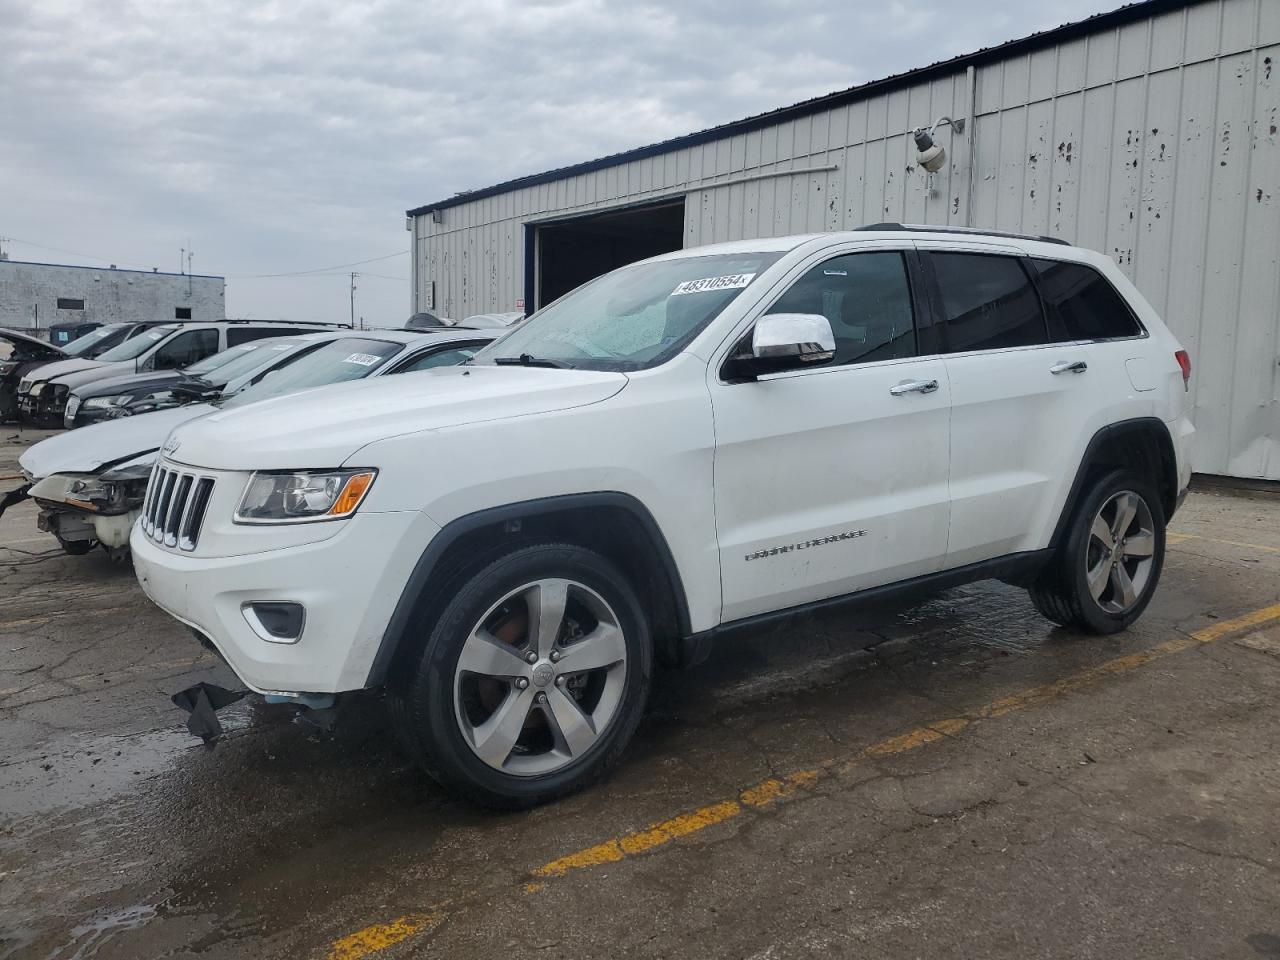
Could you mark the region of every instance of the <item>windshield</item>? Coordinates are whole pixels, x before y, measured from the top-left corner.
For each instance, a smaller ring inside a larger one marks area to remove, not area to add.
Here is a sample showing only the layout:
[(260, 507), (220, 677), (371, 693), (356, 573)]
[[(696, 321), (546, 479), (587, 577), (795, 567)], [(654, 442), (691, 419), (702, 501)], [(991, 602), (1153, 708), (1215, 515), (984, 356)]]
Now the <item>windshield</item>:
[(122, 332), (123, 324), (109, 324), (95, 329), (71, 342), (62, 348), (67, 355), (89, 357), (93, 356), (94, 348), (105, 340), (118, 336)]
[(635, 264), (613, 271), (577, 289), (547, 307), (475, 357), (474, 363), (545, 360), (576, 368), (610, 371), (639, 370), (659, 365), (674, 356), (751, 283), (766, 268), (781, 256), (775, 251), (680, 258)]
[[(311, 342), (291, 337), (261, 340), (235, 348), (237, 355), (202, 376), (206, 381), (220, 387), (260, 369), (274, 365), (303, 347), (314, 347)], [(191, 372), (195, 368), (188, 368), (187, 372)]]
[(263, 379), (239, 391), (233, 396), (222, 402), (223, 407), (239, 406), (282, 394), (319, 386), (363, 378), (378, 370), (391, 358), (405, 349), (403, 344), (368, 338), (349, 337), (327, 343), (280, 369), (269, 372)]
[(131, 360), (136, 358), (159, 341), (169, 336), (179, 328), (171, 326), (164, 326), (150, 329), (98, 355), (96, 359), (105, 362), (111, 362)]

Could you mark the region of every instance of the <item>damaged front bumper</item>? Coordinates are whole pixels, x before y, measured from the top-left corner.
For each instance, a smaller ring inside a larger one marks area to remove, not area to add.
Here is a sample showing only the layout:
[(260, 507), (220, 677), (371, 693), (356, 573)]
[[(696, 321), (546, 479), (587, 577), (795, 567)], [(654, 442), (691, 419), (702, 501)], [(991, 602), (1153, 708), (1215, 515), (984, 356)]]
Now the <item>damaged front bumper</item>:
[(130, 530), (140, 511), (150, 470), (148, 463), (113, 469), (99, 474), (53, 474), (30, 485), (26, 494), (40, 506), (40, 513), (37, 522), (40, 529), (53, 534), (64, 544), (82, 544), (85, 550), (98, 543), (109, 551), (127, 551)]

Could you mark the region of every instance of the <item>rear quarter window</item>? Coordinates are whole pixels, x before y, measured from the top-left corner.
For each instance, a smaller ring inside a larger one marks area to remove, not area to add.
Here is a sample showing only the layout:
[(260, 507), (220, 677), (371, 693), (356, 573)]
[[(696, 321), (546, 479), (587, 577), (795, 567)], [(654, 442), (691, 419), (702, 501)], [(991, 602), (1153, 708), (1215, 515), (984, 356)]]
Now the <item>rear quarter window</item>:
[(1062, 327), (1072, 340), (1114, 339), (1140, 336), (1144, 331), (1127, 303), (1104, 276), (1092, 267), (1082, 264), (1033, 258), (1030, 263), (1037, 274), (1038, 283), (1048, 309), (1055, 312)]

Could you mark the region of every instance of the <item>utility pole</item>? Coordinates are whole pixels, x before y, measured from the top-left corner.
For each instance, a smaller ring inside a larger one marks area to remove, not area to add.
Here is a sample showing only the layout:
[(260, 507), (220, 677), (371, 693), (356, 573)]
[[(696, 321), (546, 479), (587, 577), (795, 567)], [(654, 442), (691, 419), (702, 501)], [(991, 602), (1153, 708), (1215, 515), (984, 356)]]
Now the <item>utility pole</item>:
[(350, 272), (350, 318), (349, 327), (354, 329), (355, 316), (354, 311), (354, 300), (355, 292), (357, 288), (355, 279), (359, 276), (358, 272)]
[(192, 292), (191, 265), (194, 255), (193, 251), (188, 250), (186, 253), (188, 284), (188, 295), (191, 296)]
[(184, 247), (180, 247), (180, 274), (185, 271), (186, 255), (186, 250)]

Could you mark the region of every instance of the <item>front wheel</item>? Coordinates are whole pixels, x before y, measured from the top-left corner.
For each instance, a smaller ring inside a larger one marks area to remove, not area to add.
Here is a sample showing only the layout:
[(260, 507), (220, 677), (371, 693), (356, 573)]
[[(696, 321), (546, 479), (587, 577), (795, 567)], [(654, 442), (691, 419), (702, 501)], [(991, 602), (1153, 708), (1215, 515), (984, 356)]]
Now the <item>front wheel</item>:
[(644, 612), (626, 577), (606, 558), (578, 546), (535, 543), (499, 558), (466, 581), (428, 628), (411, 675), (392, 683), (389, 696), (393, 719), (412, 754), (440, 783), (485, 805), (506, 808), (530, 807), (576, 791), (599, 777), (620, 754), (636, 728), (646, 700), (652, 669), (652, 645)]
[(1148, 481), (1135, 472), (1119, 470), (1102, 477), (1081, 502), (1072, 519), (1065, 541), (1030, 591), (1035, 607), (1051, 621), (1089, 633), (1108, 634), (1125, 629), (1140, 616), (1154, 593), (1162, 569), (1165, 546), (1165, 519), (1161, 500)]

